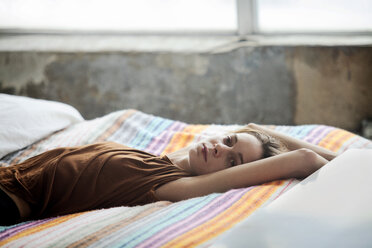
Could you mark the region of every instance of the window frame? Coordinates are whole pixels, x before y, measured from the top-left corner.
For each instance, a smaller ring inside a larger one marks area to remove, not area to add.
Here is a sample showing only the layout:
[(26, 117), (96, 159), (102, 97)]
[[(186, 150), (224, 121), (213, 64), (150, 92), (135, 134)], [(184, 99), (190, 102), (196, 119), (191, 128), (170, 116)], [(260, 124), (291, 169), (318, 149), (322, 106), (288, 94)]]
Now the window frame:
[[(255, 34), (258, 34), (257, 12), (257, 9), (256, 0), (236, 0), (237, 12), (237, 33), (239, 36), (243, 36)], [(247, 13), (249, 14), (244, 14)]]

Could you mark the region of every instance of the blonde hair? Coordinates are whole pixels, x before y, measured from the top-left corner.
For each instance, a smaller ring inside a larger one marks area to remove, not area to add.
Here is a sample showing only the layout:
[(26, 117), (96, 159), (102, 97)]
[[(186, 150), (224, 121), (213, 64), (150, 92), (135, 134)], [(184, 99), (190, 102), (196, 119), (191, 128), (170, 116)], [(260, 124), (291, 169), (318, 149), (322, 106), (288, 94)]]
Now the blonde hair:
[(289, 151), (287, 147), (278, 139), (273, 137), (265, 132), (250, 128), (250, 127), (247, 126), (233, 132), (234, 133), (246, 133), (252, 135), (258, 139), (261, 142), (263, 151), (262, 158), (265, 158), (273, 156), (284, 153)]

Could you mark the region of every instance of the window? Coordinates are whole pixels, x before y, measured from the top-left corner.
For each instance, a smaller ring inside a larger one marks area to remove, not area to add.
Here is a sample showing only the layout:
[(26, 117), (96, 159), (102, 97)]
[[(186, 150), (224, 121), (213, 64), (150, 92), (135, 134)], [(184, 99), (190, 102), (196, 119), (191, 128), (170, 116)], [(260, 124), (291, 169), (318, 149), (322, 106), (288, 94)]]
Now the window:
[(0, 11), (0, 29), (7, 29), (51, 30), (94, 31), (113, 31), (136, 32), (178, 32), (201, 31), (211, 31), (228, 32), (233, 33), (237, 29), (236, 18), (236, 0), (123, 0), (13, 0), (1, 0)]
[(257, 0), (257, 14), (258, 32), (270, 33), (283, 32), (290, 32), (294, 33), (303, 32), (367, 32), (372, 31), (372, 1), (368, 0), (355, 0), (353, 1), (347, 0), (264, 0)]
[(105, 32), (170, 33), (215, 32), (225, 34), (231, 34), (238, 33), (243, 35), (256, 34), (299, 33), (367, 32), (372, 32), (372, 1), (368, 0), (265, 0), (103, 0), (1, 0), (0, 9), (0, 31), (18, 30), (23, 31), (27, 30), (52, 31), (85, 31), (92, 32), (101, 31)]

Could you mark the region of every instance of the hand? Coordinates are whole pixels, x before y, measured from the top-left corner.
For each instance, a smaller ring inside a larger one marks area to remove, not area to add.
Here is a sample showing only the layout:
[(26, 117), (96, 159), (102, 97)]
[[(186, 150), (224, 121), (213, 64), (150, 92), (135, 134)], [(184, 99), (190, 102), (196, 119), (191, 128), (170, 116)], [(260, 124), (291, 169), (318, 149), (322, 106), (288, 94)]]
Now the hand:
[(257, 129), (256, 130), (260, 128), (261, 127), (257, 124), (253, 123), (250, 123), (246, 126), (253, 129)]

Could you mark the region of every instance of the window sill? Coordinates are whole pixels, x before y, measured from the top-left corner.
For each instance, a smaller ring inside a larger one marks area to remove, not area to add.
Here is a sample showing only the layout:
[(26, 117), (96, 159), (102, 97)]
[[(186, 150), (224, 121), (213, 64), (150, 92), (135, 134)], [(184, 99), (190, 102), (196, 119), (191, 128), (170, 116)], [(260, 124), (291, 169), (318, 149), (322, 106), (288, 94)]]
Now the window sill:
[(231, 36), (200, 36), (162, 35), (158, 36), (152, 35), (56, 35), (3, 35), (0, 35), (0, 52), (182, 52), (205, 53), (216, 53), (228, 51), (247, 46), (347, 46), (372, 46), (372, 35), (348, 36), (329, 36), (293, 35), (271, 36), (249, 36), (245, 37)]

